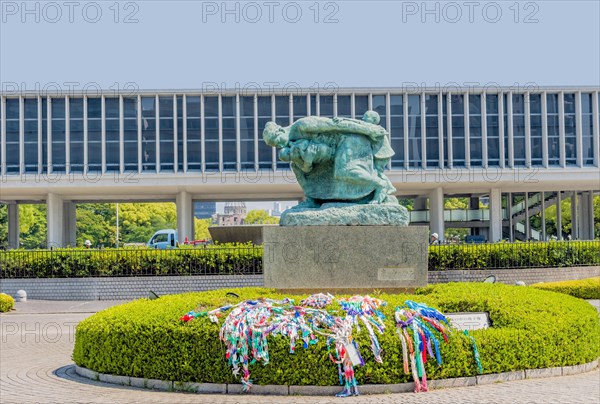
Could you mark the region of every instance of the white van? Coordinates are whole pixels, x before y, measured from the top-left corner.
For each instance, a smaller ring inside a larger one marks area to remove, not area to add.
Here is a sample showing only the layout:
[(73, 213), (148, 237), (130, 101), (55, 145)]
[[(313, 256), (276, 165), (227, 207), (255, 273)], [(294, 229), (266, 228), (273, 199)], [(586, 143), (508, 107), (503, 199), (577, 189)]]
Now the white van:
[(154, 234), (148, 242), (147, 245), (149, 248), (160, 249), (169, 249), (178, 247), (179, 244), (177, 238), (177, 231), (173, 229), (166, 229), (155, 232)]

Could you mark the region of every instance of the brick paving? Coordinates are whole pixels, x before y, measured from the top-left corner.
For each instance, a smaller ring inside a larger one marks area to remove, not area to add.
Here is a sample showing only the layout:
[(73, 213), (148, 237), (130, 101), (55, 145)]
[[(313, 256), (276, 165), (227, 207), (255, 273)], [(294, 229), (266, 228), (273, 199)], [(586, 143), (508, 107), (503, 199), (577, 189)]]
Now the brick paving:
[(0, 358), (0, 403), (307, 403), (405, 403), (409, 404), (426, 403), (528, 403), (595, 404), (600, 403), (600, 370), (577, 375), (439, 390), (418, 394), (411, 393), (362, 396), (343, 399), (333, 397), (204, 395), (152, 391), (111, 385), (82, 378), (75, 374), (71, 358), (74, 326), (93, 312), (119, 302), (56, 302), (48, 303), (31, 301), (26, 303), (17, 303), (17, 311), (0, 316), (1, 341)]

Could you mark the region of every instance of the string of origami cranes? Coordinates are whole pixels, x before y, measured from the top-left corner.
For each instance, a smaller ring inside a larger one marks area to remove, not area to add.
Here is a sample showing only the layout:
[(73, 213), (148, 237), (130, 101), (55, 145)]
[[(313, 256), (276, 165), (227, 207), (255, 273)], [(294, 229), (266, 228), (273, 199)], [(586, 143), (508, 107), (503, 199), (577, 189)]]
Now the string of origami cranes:
[[(234, 305), (226, 305), (209, 311), (189, 312), (179, 319), (186, 323), (200, 317), (207, 317), (216, 324), (229, 311), (220, 329), (219, 337), (226, 345), (226, 358), (236, 377), (240, 377), (245, 393), (252, 387), (249, 366), (257, 362), (269, 363), (269, 356), (267, 339), (268, 335), (280, 335), (290, 339), (290, 353), (294, 354), (297, 340), (302, 340), (305, 349), (318, 342), (318, 335), (325, 337), (330, 360), (337, 365), (340, 384), (344, 389), (335, 396), (342, 397), (359, 394), (354, 370), (354, 366), (365, 366), (357, 340), (353, 338), (353, 331), (360, 332), (362, 325), (368, 331), (372, 352), (376, 362), (382, 363), (382, 350), (377, 336), (385, 332), (384, 315), (379, 309), (387, 303), (367, 295), (336, 299), (345, 315), (339, 316), (325, 310), (335, 299), (331, 294), (318, 293), (301, 300), (299, 305), (295, 305), (293, 300), (288, 298), (277, 300), (266, 298), (243, 301)], [(407, 300), (402, 307), (397, 307), (394, 314), (397, 334), (401, 342), (405, 375), (412, 372), (416, 392), (428, 391), (425, 365), (428, 355), (442, 365), (440, 346), (441, 339), (447, 343), (453, 329), (445, 316), (437, 310), (426, 305)], [(465, 329), (464, 334), (470, 338), (478, 372), (483, 373), (475, 340)], [(333, 346), (334, 354), (330, 353)]]

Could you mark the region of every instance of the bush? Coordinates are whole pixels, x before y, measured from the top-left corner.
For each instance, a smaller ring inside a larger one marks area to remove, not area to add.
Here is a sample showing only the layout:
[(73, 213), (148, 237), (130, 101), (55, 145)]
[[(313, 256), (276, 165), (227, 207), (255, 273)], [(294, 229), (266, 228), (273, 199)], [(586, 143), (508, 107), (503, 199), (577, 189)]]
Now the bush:
[(0, 312), (7, 312), (11, 310), (14, 306), (14, 299), (9, 295), (2, 293), (0, 293)]
[[(471, 332), (478, 343), (484, 374), (531, 368), (541, 368), (581, 364), (595, 360), (600, 354), (600, 323), (596, 309), (587, 303), (578, 299), (535, 289), (496, 284), (465, 284), (453, 283), (416, 290), (418, 295), (378, 295), (389, 304), (383, 309), (387, 331), (378, 337), (384, 352), (382, 365), (373, 360), (367, 331), (363, 328), (355, 337), (359, 343), (366, 365), (355, 369), (359, 384), (383, 384), (407, 382), (410, 376), (404, 374), (402, 368), (401, 343), (395, 332), (393, 313), (395, 307), (410, 299), (434, 306), (443, 312), (488, 311), (493, 328)], [(219, 383), (239, 383), (225, 360), (225, 346), (218, 338), (220, 325), (212, 323), (206, 318), (199, 318), (189, 323), (180, 323), (179, 318), (190, 310), (203, 310), (262, 296), (277, 298), (284, 296), (260, 287), (165, 296), (153, 301), (142, 299), (102, 311), (81, 322), (77, 328), (73, 358), (76, 364), (99, 372), (165, 380)], [(322, 336), (317, 344), (303, 350), (301, 341), (294, 354), (289, 354), (289, 339), (269, 336), (270, 363), (265, 366), (256, 364), (250, 366), (251, 378), (255, 384), (304, 385), (338, 385), (337, 368), (328, 358), (325, 340)], [(456, 332), (442, 348), (443, 366), (439, 368), (433, 359), (426, 363), (427, 375), (431, 379), (472, 376), (477, 374), (470, 343), (462, 333)], [(226, 292), (236, 292), (240, 299), (227, 297)], [(336, 302), (330, 308), (340, 310)]]
[(600, 277), (588, 278), (589, 279), (567, 281), (544, 283), (531, 285), (532, 287), (544, 290), (553, 291), (566, 294), (583, 299), (600, 299)]
[(157, 250), (145, 248), (131, 249), (109, 249), (97, 250), (73, 249), (41, 250), (37, 251), (15, 250), (1, 253), (5, 254), (0, 261), (0, 278), (54, 278), (98, 276), (180, 275), (203, 274), (212, 275), (262, 273), (262, 247), (248, 244), (220, 244), (207, 247), (188, 248), (184, 247), (173, 250)]
[(511, 243), (444, 245), (429, 246), (429, 254), (428, 267), (430, 271), (482, 269), (566, 267), (573, 266), (600, 265), (600, 241), (582, 241), (562, 242), (553, 241), (549, 242)]
[[(262, 265), (263, 247), (259, 245), (243, 244), (215, 244), (206, 248), (185, 246), (172, 250), (154, 250), (146, 248), (107, 249), (99, 250), (71, 249), (41, 250), (13, 250), (0, 253), (0, 278), (54, 278), (100, 276), (177, 275), (260, 274), (263, 270)], [(471, 245), (438, 245), (429, 247), (429, 271), (460, 269), (527, 268), (534, 267), (559, 267), (593, 265), (600, 265), (600, 241), (580, 242), (517, 243), (506, 243)]]

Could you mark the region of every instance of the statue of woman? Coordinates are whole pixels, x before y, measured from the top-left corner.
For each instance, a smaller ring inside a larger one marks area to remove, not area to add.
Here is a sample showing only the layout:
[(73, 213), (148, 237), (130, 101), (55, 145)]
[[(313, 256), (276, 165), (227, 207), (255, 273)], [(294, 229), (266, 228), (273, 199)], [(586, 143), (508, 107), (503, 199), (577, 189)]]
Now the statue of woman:
[(384, 170), (394, 153), (389, 143), (387, 131), (379, 125), (379, 115), (373, 111), (366, 111), (362, 120), (343, 118), (306, 117), (298, 120), (288, 127), (282, 127), (273, 122), (268, 122), (263, 133), (263, 138), (267, 144), (280, 149), (279, 156), (282, 161), (289, 161), (294, 172), (308, 199), (302, 204), (317, 207), (327, 202), (372, 203), (376, 204), (387, 203), (398, 203), (393, 194), (396, 190), (384, 174)]

